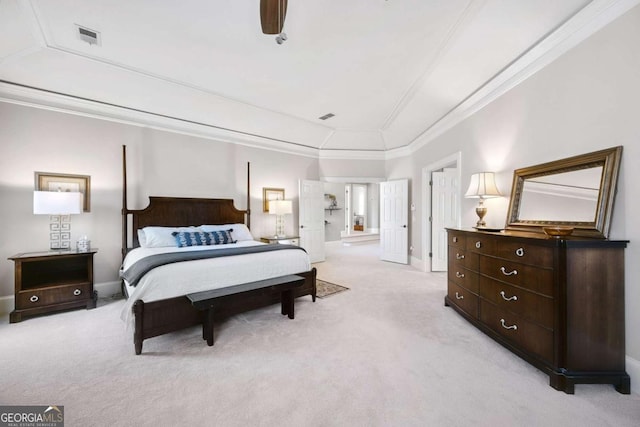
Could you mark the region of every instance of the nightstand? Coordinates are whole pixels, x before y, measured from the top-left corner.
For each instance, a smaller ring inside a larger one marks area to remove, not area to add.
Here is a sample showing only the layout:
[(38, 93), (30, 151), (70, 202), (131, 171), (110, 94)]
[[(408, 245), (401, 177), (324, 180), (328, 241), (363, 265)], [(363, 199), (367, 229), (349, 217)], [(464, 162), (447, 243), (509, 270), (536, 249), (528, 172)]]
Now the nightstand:
[(97, 249), (86, 252), (64, 251), (56, 251), (25, 253), (21, 253), (8, 258), (15, 262), (15, 310), (10, 313), (10, 323), (20, 322), (23, 316), (28, 316), (81, 307), (89, 309), (96, 307), (97, 294), (93, 287), (93, 257)]
[(260, 242), (271, 243), (289, 244), (292, 245), (299, 246), (299, 236), (285, 236), (281, 237), (271, 236), (260, 237)]

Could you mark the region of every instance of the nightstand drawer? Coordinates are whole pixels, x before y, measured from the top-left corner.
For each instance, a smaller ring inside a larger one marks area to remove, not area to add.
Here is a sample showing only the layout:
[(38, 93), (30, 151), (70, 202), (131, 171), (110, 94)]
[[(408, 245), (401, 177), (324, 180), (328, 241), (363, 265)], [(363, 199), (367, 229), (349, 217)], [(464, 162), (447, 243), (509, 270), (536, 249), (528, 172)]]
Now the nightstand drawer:
[(44, 288), (30, 290), (20, 291), (16, 297), (16, 309), (25, 309), (44, 306), (61, 303), (91, 299), (91, 283), (83, 283), (81, 284), (76, 284), (55, 286)]

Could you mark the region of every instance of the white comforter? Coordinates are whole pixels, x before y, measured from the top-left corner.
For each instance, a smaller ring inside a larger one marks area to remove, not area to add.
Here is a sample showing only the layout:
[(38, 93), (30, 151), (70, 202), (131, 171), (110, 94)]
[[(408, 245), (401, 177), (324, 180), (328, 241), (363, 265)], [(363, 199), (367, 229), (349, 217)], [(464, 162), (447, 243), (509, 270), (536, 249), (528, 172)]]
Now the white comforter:
[[(145, 274), (135, 287), (130, 285), (125, 281), (126, 290), (129, 298), (122, 311), (121, 318), (129, 324), (131, 319), (131, 309), (134, 302), (139, 299), (148, 302), (185, 295), (189, 293), (197, 292), (286, 275), (309, 271), (311, 267), (308, 255), (304, 250), (283, 250), (173, 263), (157, 267)], [(186, 247), (137, 248), (128, 253), (121, 267), (123, 271), (140, 259), (152, 255), (170, 252), (217, 249), (233, 247), (263, 245), (258, 241), (240, 241), (234, 244), (226, 245)]]

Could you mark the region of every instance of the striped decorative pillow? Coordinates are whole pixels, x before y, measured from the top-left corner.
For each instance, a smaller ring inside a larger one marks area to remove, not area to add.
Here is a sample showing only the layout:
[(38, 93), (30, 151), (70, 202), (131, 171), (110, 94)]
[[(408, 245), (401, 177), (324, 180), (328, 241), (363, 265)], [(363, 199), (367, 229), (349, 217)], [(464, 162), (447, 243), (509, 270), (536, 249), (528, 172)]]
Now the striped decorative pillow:
[(189, 232), (185, 231), (175, 232), (172, 233), (177, 243), (178, 247), (200, 246), (211, 245), (215, 245), (236, 243), (236, 241), (232, 239), (231, 233), (234, 229), (229, 229), (227, 230), (222, 230), (206, 232)]

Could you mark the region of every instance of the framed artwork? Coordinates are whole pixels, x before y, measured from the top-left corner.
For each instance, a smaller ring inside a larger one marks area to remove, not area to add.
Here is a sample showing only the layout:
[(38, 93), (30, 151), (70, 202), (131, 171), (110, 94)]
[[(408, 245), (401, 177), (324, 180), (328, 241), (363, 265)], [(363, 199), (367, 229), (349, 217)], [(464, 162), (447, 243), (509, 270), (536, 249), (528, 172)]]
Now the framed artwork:
[(274, 200), (285, 200), (285, 190), (280, 188), (268, 188), (264, 187), (263, 190), (263, 212), (269, 212), (269, 201)]
[(35, 172), (35, 187), (36, 191), (58, 191), (79, 192), (83, 194), (83, 212), (90, 212), (90, 176), (84, 175), (63, 174), (43, 172)]

